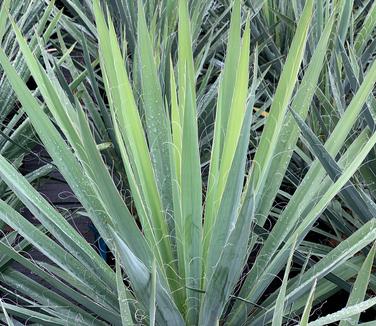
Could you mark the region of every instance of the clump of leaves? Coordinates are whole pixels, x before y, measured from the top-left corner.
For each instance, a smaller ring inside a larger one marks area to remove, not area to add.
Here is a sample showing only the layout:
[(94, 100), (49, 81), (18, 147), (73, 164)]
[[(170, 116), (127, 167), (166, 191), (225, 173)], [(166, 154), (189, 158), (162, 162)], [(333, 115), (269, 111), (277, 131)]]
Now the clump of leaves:
[[(1, 275), (3, 281), (18, 292), (2, 287), (20, 303), (2, 302), (4, 318), (8, 323), (17, 323), (16, 316), (39, 324), (126, 325), (141, 323), (164, 325), (210, 325), (223, 324), (280, 325), (291, 321), (307, 325), (313, 303), (324, 300), (340, 285), (348, 289), (350, 279), (358, 274), (346, 308), (314, 321), (308, 325), (321, 325), (342, 320), (358, 321), (360, 313), (376, 304), (376, 298), (365, 298), (370, 278), (375, 249), (368, 248), (376, 239), (376, 221), (368, 217), (357, 230), (333, 249), (319, 248), (304, 239), (339, 191), (347, 201), (355, 192), (357, 206), (366, 205), (372, 213), (374, 205), (365, 193), (360, 193), (350, 180), (375, 146), (376, 134), (367, 125), (342, 152), (347, 139), (373, 89), (376, 78), (376, 63), (371, 64), (356, 92), (326, 142), (322, 144), (305, 122), (325, 62), (331, 34), (337, 23), (335, 10), (331, 12), (306, 67), (301, 69), (314, 7), (313, 0), (306, 1), (294, 34), (269, 111), (251, 161), (248, 160), (249, 142), (257, 90), (264, 76), (259, 73), (257, 46), (250, 56), (250, 17), (242, 16), (240, 0), (235, 1), (232, 10), (227, 52), (216, 93), (215, 117), (207, 185), (201, 169), (196, 81), (198, 77), (193, 55), (191, 21), (186, 1), (178, 1), (177, 65), (170, 64), (167, 94), (158, 73), (162, 61), (152, 46), (159, 43), (150, 32), (141, 1), (137, 5), (137, 35), (132, 74), (110, 16), (105, 14), (99, 2), (95, 0), (93, 6), (99, 43), (99, 60), (109, 111), (104, 106), (113, 129), (113, 141), (121, 157), (119, 165), (125, 173), (136, 212), (132, 215), (104, 160), (92, 128), (93, 124), (79, 92), (73, 92), (58, 75), (41, 39), (38, 44), (44, 61), (43, 66), (15, 23), (13, 27), (22, 54), (44, 100), (36, 100), (4, 52), (0, 49), (0, 63), (30, 121), (53, 161), (83, 206), (83, 213), (89, 217), (116, 258), (115, 272), (91, 246), (30, 184), (4, 157), (0, 155), (0, 175), (3, 180), (40, 222), (43, 228), (32, 225), (6, 201), (0, 201), (0, 219), (13, 228), (55, 264), (36, 262), (24, 256), (12, 242), (0, 242), (1, 252), (18, 262), (49, 283), (56, 291), (47, 288), (8, 266), (4, 266)], [(264, 228), (298, 139), (300, 132), (315, 160), (269, 231)], [(277, 291), (270, 293), (272, 281), (281, 271), (285, 275)], [(252, 252), (255, 257), (247, 275), (242, 273)], [(367, 259), (355, 253), (367, 253)]]

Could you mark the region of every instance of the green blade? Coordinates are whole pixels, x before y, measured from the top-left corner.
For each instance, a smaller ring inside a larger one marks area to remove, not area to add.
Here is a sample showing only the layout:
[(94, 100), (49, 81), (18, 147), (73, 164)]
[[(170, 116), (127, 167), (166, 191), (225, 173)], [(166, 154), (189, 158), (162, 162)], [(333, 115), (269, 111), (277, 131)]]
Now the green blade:
[(301, 320), (300, 321), (300, 326), (307, 326), (308, 324), (309, 318), (311, 311), (313, 303), (315, 291), (317, 284), (317, 280), (315, 280), (308, 297), (306, 305), (305, 305)]
[[(374, 260), (376, 249), (375, 243), (372, 248), (369, 252), (359, 272), (355, 281), (346, 306), (347, 308), (357, 304), (363, 301), (365, 297), (367, 291)], [(348, 326), (357, 324), (359, 321), (360, 315), (360, 314), (355, 314), (351, 316), (348, 320), (344, 320), (340, 322), (339, 326)]]
[(337, 322), (338, 321), (342, 321), (359, 314), (364, 311), (376, 305), (376, 298), (372, 298), (357, 304), (344, 308), (341, 310), (337, 312), (320, 318), (314, 321), (309, 323), (308, 326), (321, 326), (326, 325)]
[(281, 286), (279, 292), (276, 302), (275, 310), (273, 316), (272, 322), (272, 326), (282, 326), (283, 324), (283, 320), (285, 304), (285, 299), (288, 280), (292, 262), (293, 257), (296, 244), (296, 242), (295, 241), (291, 247), (291, 252), (288, 259)]

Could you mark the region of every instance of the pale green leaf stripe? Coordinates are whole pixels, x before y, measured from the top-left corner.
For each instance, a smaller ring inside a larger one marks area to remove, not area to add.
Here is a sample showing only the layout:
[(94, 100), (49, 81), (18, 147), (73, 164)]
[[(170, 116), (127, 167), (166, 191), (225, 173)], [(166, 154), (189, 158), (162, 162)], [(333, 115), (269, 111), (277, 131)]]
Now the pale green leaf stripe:
[(338, 34), (340, 39), (342, 43), (345, 41), (346, 35), (350, 24), (351, 18), (352, 9), (353, 9), (354, 0), (341, 0), (339, 5), (340, 9), (339, 20)]
[(227, 128), (227, 124), (229, 120), (230, 110), (234, 92), (236, 88), (234, 87), (236, 80), (237, 72), (240, 68), (236, 69), (239, 59), (241, 45), (240, 41), (241, 15), (241, 9), (240, 0), (235, 0), (232, 7), (232, 11), (227, 47), (225, 62), (221, 84), (219, 91), (220, 101), (218, 99), (218, 105), (217, 114), (221, 117), (216, 117), (219, 119), (218, 138), (217, 143), (218, 141), (219, 155), (221, 156), (223, 148), (223, 142), (226, 138)]
[(161, 87), (157, 73), (157, 66), (154, 57), (152, 45), (153, 40), (150, 36), (146, 23), (144, 10), (142, 1), (138, 1), (138, 11), (137, 46), (139, 58), (139, 65), (141, 84), (141, 90), (146, 126), (146, 130), (150, 147), (150, 153), (155, 173), (156, 180), (166, 217), (170, 212), (172, 205), (171, 172), (170, 165), (165, 163), (169, 161), (169, 156), (171, 133), (168, 126), (168, 121), (163, 99)]
[[(8, 326), (14, 326), (13, 322), (10, 318), (8, 314), (4, 305), (3, 301), (0, 299), (1, 306), (6, 320), (8, 324)], [(1, 41), (1, 36), (0, 39)]]
[(133, 322), (129, 304), (130, 296), (130, 295), (125, 287), (125, 286), (120, 265), (119, 260), (120, 259), (117, 253), (116, 262), (116, 281), (118, 292), (118, 297), (120, 309), (120, 313), (122, 322), (122, 326), (131, 326), (134, 324)]
[[(239, 63), (239, 72), (236, 79), (236, 88), (229, 118), (229, 123), (223, 153), (221, 159), (220, 176), (216, 192), (217, 197), (213, 197), (218, 203), (215, 207), (213, 225), (206, 224), (209, 229), (205, 229), (204, 241), (208, 242), (208, 252), (203, 254), (203, 258), (205, 263), (205, 278), (210, 279), (212, 271), (219, 257), (222, 247), (225, 243), (235, 222), (238, 213), (237, 211), (240, 201), (241, 192), (243, 185), (246, 154), (249, 138), (249, 131), (252, 115), (252, 110), (248, 110), (246, 105), (248, 89), (249, 68), (250, 27), (249, 21), (247, 22), (244, 34)], [(243, 144), (245, 139), (247, 139), (247, 143)]]
[[(183, 222), (183, 234), (184, 258), (186, 261), (186, 269), (185, 273), (187, 286), (196, 289), (200, 288), (201, 280), (201, 275), (202, 235), (202, 196), (201, 173), (200, 155), (199, 151), (196, 108), (195, 101), (192, 96), (193, 91), (187, 89), (185, 96), (183, 125), (182, 146), (184, 150), (182, 154), (181, 185), (182, 216)], [(197, 324), (200, 301), (200, 294), (196, 291), (187, 290), (187, 300), (188, 324)], [(189, 74), (186, 74), (187, 79), (186, 83), (188, 89), (192, 83), (189, 79)]]
[(9, 10), (10, 0), (4, 0), (1, 6), (0, 11), (0, 45), (1, 45), (5, 31), (7, 19), (7, 17)]
[[(196, 100), (195, 87), (195, 78), (193, 57), (192, 44), (191, 30), (189, 12), (188, 7), (188, 3), (184, 0), (178, 0), (178, 10), (179, 14), (178, 27), (178, 73), (179, 93), (178, 91), (179, 99), (179, 105), (184, 106), (186, 93), (187, 91), (191, 92), (191, 97)], [(182, 126), (184, 119), (184, 111), (183, 109), (180, 115)], [(186, 84), (188, 78), (189, 78), (190, 85)], [(187, 74), (189, 77), (186, 77)]]
[[(181, 180), (181, 164), (182, 142), (182, 131), (181, 114), (178, 102), (177, 93), (177, 88), (173, 65), (171, 58), (170, 59), (170, 82), (171, 114), (171, 127), (172, 131), (173, 151), (173, 155), (172, 160), (175, 165), (175, 169), (174, 170), (175, 174), (175, 178), (173, 179), (174, 185), (180, 188)], [(176, 214), (177, 207), (174, 203), (174, 213)], [(178, 219), (175, 223), (180, 226), (181, 222)]]
[(155, 326), (156, 310), (156, 295), (157, 275), (157, 271), (156, 260), (154, 259), (152, 264), (150, 280), (150, 293), (149, 312), (150, 326)]
[(360, 303), (347, 307), (346, 307), (335, 313), (331, 314), (309, 323), (308, 326), (321, 326), (326, 325), (337, 322), (338, 321), (345, 320), (355, 315), (357, 315), (366, 310), (376, 305), (376, 297), (369, 299)]
[[(113, 121), (115, 135), (120, 151), (124, 167), (128, 180), (130, 189), (132, 193), (136, 208), (142, 225), (143, 231), (145, 235), (146, 240), (150, 243), (156, 242), (155, 237), (150, 219), (148, 217), (148, 212), (147, 207), (145, 207), (142, 191), (139, 187), (140, 183), (140, 179), (138, 178), (137, 171), (133, 172), (131, 164), (133, 163), (128, 155), (116, 117)], [(161, 261), (160, 255), (158, 250), (154, 253), (156, 254), (160, 261)], [(110, 88), (109, 87), (106, 82), (106, 88)], [(108, 80), (105, 76), (104, 81)], [(151, 262), (151, 257), (149, 259)]]
[(185, 226), (183, 220), (182, 210), (181, 189), (181, 171), (182, 163), (181, 159), (182, 135), (182, 128), (179, 109), (176, 84), (172, 62), (170, 58), (170, 79), (171, 109), (172, 148), (170, 151), (170, 162), (172, 177), (173, 213), (174, 219), (176, 252), (179, 276), (177, 280), (181, 288), (174, 292), (177, 297), (176, 303), (181, 311), (185, 311), (186, 292), (185, 285), (186, 279), (185, 275), (186, 271), (186, 263), (189, 263), (184, 259), (185, 253), (185, 232), (184, 234)]
[[(220, 80), (213, 141), (210, 164), (208, 190), (205, 209), (203, 259), (204, 263), (209, 260), (208, 255), (209, 247), (212, 242), (211, 235), (212, 237), (213, 228), (216, 223), (217, 213), (220, 205), (230, 169), (237, 145), (241, 126), (238, 122), (243, 120), (246, 108), (245, 103), (247, 98), (249, 71), (249, 57), (250, 35), (249, 25), (244, 35), (242, 47), (240, 43), (240, 1), (235, 1), (232, 9), (230, 30), (229, 35), (229, 46), (226, 54), (225, 67)], [(232, 69), (234, 66), (241, 66), (241, 70)]]
[(283, 325), (283, 320), (285, 304), (285, 299), (288, 280), (289, 275), (292, 263), (292, 261), (296, 245), (296, 239), (291, 247), (291, 251), (287, 262), (281, 286), (279, 290), (279, 292), (275, 305), (275, 310), (273, 316), (272, 322), (272, 326), (279, 326)]
[(315, 293), (317, 282), (317, 280), (315, 280), (313, 284), (310, 292), (305, 306), (304, 309), (301, 320), (299, 325), (302, 326), (307, 326), (308, 324), (309, 318), (311, 311), (313, 303)]
[[(349, 297), (346, 307), (350, 307), (363, 301), (365, 297), (367, 291), (374, 260), (376, 249), (375, 243), (372, 248), (369, 252), (358, 274)], [(357, 324), (359, 322), (360, 314), (356, 314), (352, 316), (347, 320), (344, 320), (340, 322), (339, 326), (349, 326)]]
[[(128, 209), (116, 188), (99, 153), (93, 140), (88, 122), (77, 100), (76, 104), (81, 136), (82, 140), (83, 146), (91, 159), (87, 168), (94, 182), (96, 194), (104, 203), (110, 215), (113, 219), (113, 223), (117, 228), (124, 239), (128, 239), (124, 231), (127, 230), (129, 223), (135, 224), (134, 218), (130, 213)], [(139, 239), (146, 248), (146, 243), (142, 235)], [(138, 226), (136, 230), (141, 236)], [(150, 256), (145, 256), (145, 259), (150, 259)], [(92, 163), (96, 164), (94, 167)]]
[(181, 210), (182, 214), (181, 223), (178, 230), (182, 233), (178, 238), (182, 239), (185, 272), (184, 270), (186, 291), (187, 295), (186, 302), (186, 314), (185, 318), (188, 324), (197, 324), (201, 295), (196, 291), (191, 290), (191, 288), (199, 289), (201, 285), (202, 255), (202, 199), (201, 170), (199, 146), (195, 83), (195, 77), (192, 46), (191, 25), (188, 7), (188, 3), (183, 0), (179, 0), (178, 5), (178, 84), (179, 117), (182, 132), (181, 139), (182, 143), (180, 151), (181, 160), (180, 177), (181, 182), (180, 186), (181, 190), (180, 194)]
[[(220, 201), (228, 177), (228, 173), (231, 167), (239, 140), (242, 124), (238, 121), (243, 121), (246, 113), (247, 107), (246, 103), (248, 94), (249, 68), (250, 32), (250, 25), (248, 18), (242, 41), (242, 45), (238, 65), (235, 83), (236, 86), (234, 91), (230, 109), (230, 113), (227, 118), (227, 122), (226, 135), (224, 139), (223, 150), (221, 157), (218, 186), (217, 184), (218, 192), (218, 197), (214, 199)], [(218, 213), (215, 209), (214, 214)]]

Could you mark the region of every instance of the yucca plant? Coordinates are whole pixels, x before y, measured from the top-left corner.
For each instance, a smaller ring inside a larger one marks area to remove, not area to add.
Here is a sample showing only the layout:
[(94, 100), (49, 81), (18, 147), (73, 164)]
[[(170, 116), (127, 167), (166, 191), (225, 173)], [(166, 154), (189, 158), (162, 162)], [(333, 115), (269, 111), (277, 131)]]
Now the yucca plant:
[[(136, 37), (132, 63), (127, 59), (110, 17), (105, 15), (99, 2), (95, 0), (93, 5), (99, 48), (100, 71), (94, 79), (89, 66), (86, 71), (92, 84), (101, 75), (109, 108), (109, 122), (113, 133), (108, 138), (117, 148), (121, 160), (118, 164), (125, 174), (132, 199), (130, 204), (118, 188), (101, 152), (104, 146), (99, 140), (94, 112), (102, 112), (93, 101), (88, 108), (82, 91), (74, 92), (62, 79), (53, 59), (45, 49), (45, 40), (36, 36), (43, 65), (15, 22), (12, 26), (23, 56), (42, 98), (35, 98), (4, 51), (0, 49), (0, 63), (32, 125), (56, 166), (82, 204), (81, 214), (90, 218), (115, 258), (117, 264), (112, 269), (61, 214), (43, 198), (4, 156), (0, 156), (0, 177), (41, 223), (41, 227), (34, 226), (8, 203), (0, 200), (0, 218), (48, 258), (49, 262), (36, 262), (24, 255), (16, 242), (0, 241), (1, 253), (24, 266), (49, 284), (49, 289), (8, 264), (1, 264), (1, 290), (7, 293), (7, 300), (1, 301), (3, 322), (16, 325), (26, 320), (36, 324), (71, 325), (130, 325), (135, 324), (186, 325), (268, 325), (296, 324), (322, 325), (339, 321), (342, 325), (358, 323), (361, 312), (376, 304), (376, 299), (367, 296), (367, 288), (374, 289), (376, 282), (371, 272), (375, 253), (376, 225), (371, 214), (356, 230), (334, 248), (312, 244), (305, 238), (339, 192), (344, 199), (355, 198), (357, 206), (365, 205), (373, 215), (374, 202), (352, 183), (352, 178), (376, 144), (376, 134), (367, 126), (347, 145), (347, 139), (373, 89), (376, 78), (376, 63), (368, 65), (362, 81), (326, 142), (322, 144), (305, 122), (325, 63), (332, 33), (338, 23), (335, 7), (331, 8), (328, 19), (305, 67), (301, 69), (314, 8), (313, 1), (306, 1), (294, 34), (262, 131), (255, 146), (249, 143), (255, 103), (265, 74), (260, 73), (258, 47), (250, 54), (250, 16), (243, 16), (239, 0), (233, 3), (225, 60), (216, 94), (214, 127), (207, 178), (203, 172), (199, 136), (197, 81), (198, 77), (192, 47), (193, 32), (187, 2), (180, 0), (178, 8), (177, 62), (175, 68), (173, 53), (161, 54), (152, 47), (159, 42), (150, 31), (141, 0), (137, 5)], [(281, 192), (282, 177), (286, 172), (301, 132), (308, 151), (316, 158), (281, 213), (272, 212), (273, 201)], [(347, 308), (308, 323), (313, 305), (326, 299), (341, 287), (350, 292)], [(170, 58), (168, 84), (162, 84), (158, 74), (162, 55)], [(280, 273), (283, 279), (277, 287), (272, 284)], [(273, 215), (271, 231), (266, 228), (269, 215)], [(67, 65), (72, 64), (68, 55), (61, 60)], [(355, 277), (353, 291), (349, 286)]]

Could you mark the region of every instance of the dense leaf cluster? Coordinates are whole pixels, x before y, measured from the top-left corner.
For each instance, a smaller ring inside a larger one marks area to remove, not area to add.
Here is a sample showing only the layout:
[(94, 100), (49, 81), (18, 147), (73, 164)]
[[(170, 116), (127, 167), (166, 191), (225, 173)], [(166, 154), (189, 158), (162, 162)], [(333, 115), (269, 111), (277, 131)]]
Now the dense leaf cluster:
[[(1, 0), (0, 14), (0, 324), (14, 325), (230, 325), (374, 325), (376, 279), (374, 273), (376, 229), (376, 101), (374, 95), (376, 76), (376, 1), (294, 0), (290, 1), (190, 0), (81, 0), (41, 1)], [(78, 210), (64, 211), (47, 200), (38, 190), (38, 184), (58, 172), (81, 204)], [(90, 243), (75, 226), (75, 221), (84, 218), (92, 223), (105, 249)], [(33, 156), (37, 144), (49, 154), (39, 169), (25, 173), (22, 168), (26, 156)], [(36, 248), (46, 259), (36, 260), (32, 253)], [(32, 223), (22, 208), (27, 208), (37, 222)], [(333, 305), (339, 293), (342, 301)]]

